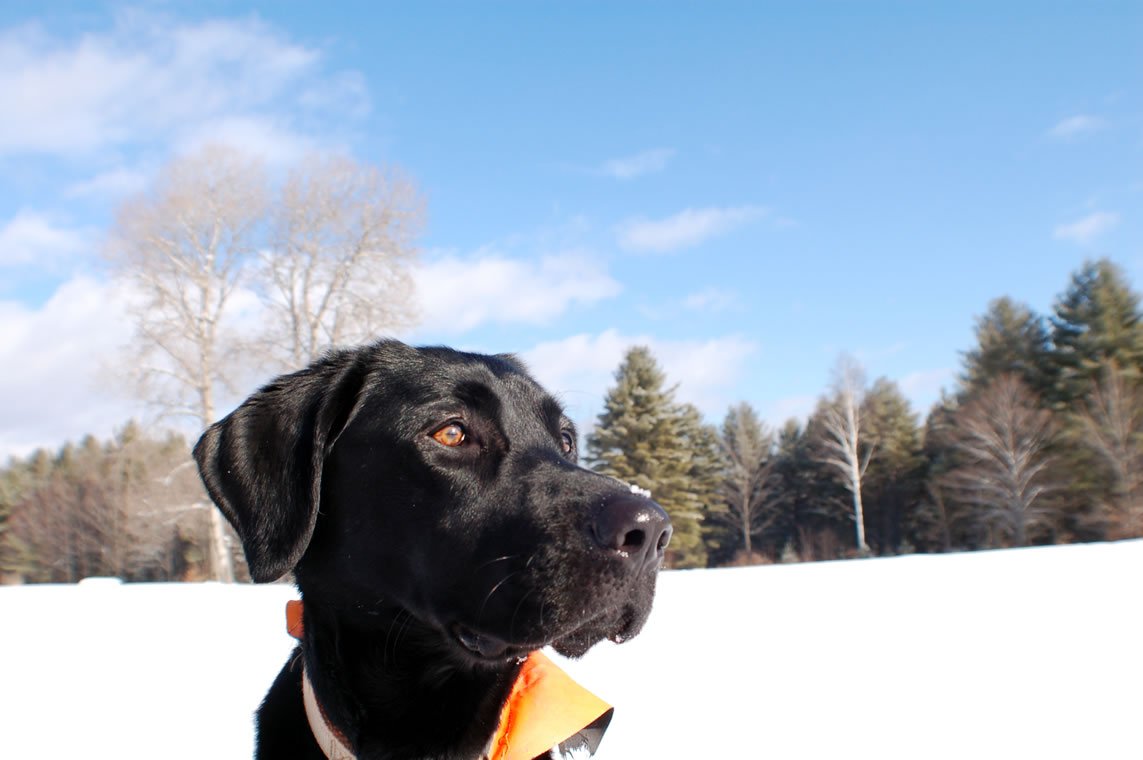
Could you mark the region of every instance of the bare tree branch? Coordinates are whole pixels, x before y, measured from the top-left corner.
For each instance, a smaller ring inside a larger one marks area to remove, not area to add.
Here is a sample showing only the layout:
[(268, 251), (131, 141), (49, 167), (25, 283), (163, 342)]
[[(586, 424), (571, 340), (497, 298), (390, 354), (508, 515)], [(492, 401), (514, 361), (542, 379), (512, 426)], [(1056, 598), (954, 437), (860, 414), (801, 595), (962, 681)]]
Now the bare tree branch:
[(752, 408), (745, 402), (731, 408), (726, 417), (718, 440), (727, 466), (722, 488), (726, 514), (712, 513), (708, 517), (714, 522), (721, 522), (733, 531), (742, 541), (743, 548), (748, 558), (753, 550), (753, 538), (774, 524), (781, 514), (772, 504), (771, 493), (773, 486), (771, 478), (775, 462), (773, 454), (774, 441), (772, 432), (760, 421)]
[(1099, 380), (1079, 407), (1077, 416), (1080, 422), (1084, 441), (1109, 468), (1113, 481), (1110, 503), (1105, 506), (1111, 537), (1134, 537), (1143, 532), (1143, 397), (1136, 378), (1112, 363), (1102, 369)]
[[(174, 162), (162, 172), (150, 194), (137, 197), (121, 208), (105, 252), (112, 266), (139, 300), (130, 308), (138, 330), (135, 346), (139, 382), (146, 398), (195, 398), (196, 418), (204, 426), (215, 420), (214, 388), (224, 382), (231, 369), (218, 360), (231, 338), (221, 325), (236, 291), (246, 280), (246, 272), (258, 245), (253, 233), (266, 209), (266, 179), (260, 165), (229, 149), (214, 146)], [(167, 391), (155, 393), (157, 385)]]
[(344, 157), (328, 158), (314, 157), (289, 175), (272, 218), (272, 248), (261, 257), (261, 280), (272, 315), (263, 341), (276, 358), (290, 366), (302, 366), (331, 347), (368, 340), (385, 330), (408, 325), (414, 316), (412, 279), (407, 268), (418, 252), (412, 242), (420, 226), (423, 205), (411, 183), (394, 170), (386, 171), (360, 165)]
[(1050, 411), (1039, 406), (1037, 400), (1017, 376), (1009, 374), (999, 377), (955, 413), (952, 442), (963, 463), (948, 474), (944, 481), (960, 501), (972, 506), (978, 519), (1005, 532), (1017, 546), (1027, 544), (1029, 528), (1047, 523), (1054, 512), (1046, 498), (1059, 489), (1059, 484), (1047, 477), (1053, 460), (1049, 452), (1056, 435), (1056, 429)]

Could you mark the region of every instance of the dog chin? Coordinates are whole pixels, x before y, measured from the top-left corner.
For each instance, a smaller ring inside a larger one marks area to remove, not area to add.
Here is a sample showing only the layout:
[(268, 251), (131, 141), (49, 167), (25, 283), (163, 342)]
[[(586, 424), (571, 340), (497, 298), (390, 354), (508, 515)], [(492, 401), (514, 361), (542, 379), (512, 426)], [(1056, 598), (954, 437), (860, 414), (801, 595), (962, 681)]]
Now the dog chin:
[(633, 606), (621, 608), (617, 613), (602, 620), (594, 620), (567, 635), (552, 642), (553, 649), (561, 655), (571, 658), (579, 658), (588, 652), (591, 648), (604, 639), (617, 643), (623, 643), (638, 634), (646, 621), (647, 614)]

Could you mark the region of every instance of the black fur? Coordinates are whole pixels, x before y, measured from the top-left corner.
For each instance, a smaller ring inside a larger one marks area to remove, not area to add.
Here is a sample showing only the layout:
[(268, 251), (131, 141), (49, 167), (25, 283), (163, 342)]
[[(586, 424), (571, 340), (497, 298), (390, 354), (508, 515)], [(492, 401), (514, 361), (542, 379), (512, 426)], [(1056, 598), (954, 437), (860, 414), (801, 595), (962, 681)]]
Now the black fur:
[[(304, 370), (275, 380), (205, 432), (194, 453), (209, 494), (240, 535), (253, 579), (265, 583), (293, 569), (305, 606), (305, 640), (279, 675), (258, 713), (258, 759), (321, 759), (304, 717), (300, 683), (302, 658), (329, 720), (345, 734), (361, 760), (474, 760), (486, 748), (523, 654), (549, 644), (565, 655), (580, 656), (601, 639), (623, 640), (639, 632), (649, 612), (658, 568), (670, 531), (663, 511), (651, 501), (632, 496), (623, 484), (576, 466), (575, 431), (556, 401), (531, 379), (519, 360), (385, 342), (332, 354)], [(453, 421), (463, 426), (467, 438), (459, 447), (444, 446), (432, 434)]]

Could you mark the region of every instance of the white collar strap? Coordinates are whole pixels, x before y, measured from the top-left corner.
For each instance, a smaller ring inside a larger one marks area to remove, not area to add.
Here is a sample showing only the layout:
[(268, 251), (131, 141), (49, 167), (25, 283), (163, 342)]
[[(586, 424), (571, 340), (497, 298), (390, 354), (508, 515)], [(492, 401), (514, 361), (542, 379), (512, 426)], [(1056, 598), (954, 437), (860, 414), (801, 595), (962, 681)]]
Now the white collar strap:
[[(308, 723), (314, 738), (324, 755), (330, 760), (356, 760), (356, 756), (345, 744), (343, 735), (336, 729), (329, 724), (317, 700), (308, 674), (303, 665), (302, 678), (303, 702)], [(482, 760), (486, 760), (490, 757), (491, 741), (489, 747), (481, 756)]]
[(321, 750), (329, 760), (355, 760), (355, 754), (345, 745), (345, 739), (337, 729), (330, 726), (317, 700), (308, 674), (303, 665), (302, 679), (303, 700), (307, 719), (312, 733)]

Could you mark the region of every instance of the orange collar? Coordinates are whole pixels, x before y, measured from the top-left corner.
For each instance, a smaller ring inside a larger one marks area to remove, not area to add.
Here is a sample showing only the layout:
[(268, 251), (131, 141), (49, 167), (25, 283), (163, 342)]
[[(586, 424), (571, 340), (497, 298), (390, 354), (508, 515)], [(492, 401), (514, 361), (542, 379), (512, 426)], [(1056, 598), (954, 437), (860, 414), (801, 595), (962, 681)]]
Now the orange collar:
[[(570, 740), (578, 740), (593, 753), (614, 709), (577, 683), (545, 655), (536, 650), (526, 658), (502, 710), (498, 727), (482, 760), (530, 760)], [(327, 757), (348, 760), (353, 758), (340, 731), (330, 725), (314, 696), (307, 675), (303, 673), (303, 694), (311, 729)], [(300, 600), (287, 601), (287, 631), (300, 641), (304, 635), (303, 606)]]

